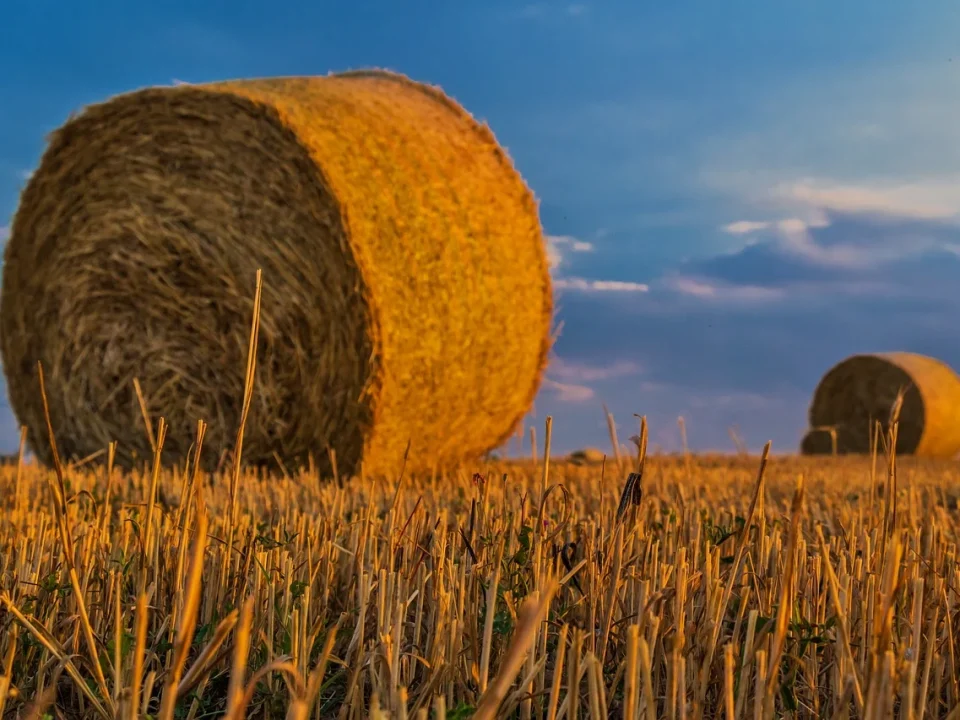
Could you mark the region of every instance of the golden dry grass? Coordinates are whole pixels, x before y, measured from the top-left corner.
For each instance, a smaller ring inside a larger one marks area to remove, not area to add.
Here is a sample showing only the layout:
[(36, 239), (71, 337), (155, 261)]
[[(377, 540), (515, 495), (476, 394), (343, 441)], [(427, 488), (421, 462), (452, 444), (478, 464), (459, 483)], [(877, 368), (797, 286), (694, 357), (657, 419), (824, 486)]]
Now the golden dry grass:
[(154, 467), (127, 476), (91, 465), (50, 471), (31, 465), (0, 470), (0, 716), (116, 717), (551, 718), (957, 717), (960, 704), (960, 563), (960, 469), (915, 458), (647, 457), (637, 477), (638, 458), (587, 464), (552, 461), (542, 447), (539, 460), (470, 467), (456, 474), (328, 482), (306, 473), (287, 477), (198, 475)]

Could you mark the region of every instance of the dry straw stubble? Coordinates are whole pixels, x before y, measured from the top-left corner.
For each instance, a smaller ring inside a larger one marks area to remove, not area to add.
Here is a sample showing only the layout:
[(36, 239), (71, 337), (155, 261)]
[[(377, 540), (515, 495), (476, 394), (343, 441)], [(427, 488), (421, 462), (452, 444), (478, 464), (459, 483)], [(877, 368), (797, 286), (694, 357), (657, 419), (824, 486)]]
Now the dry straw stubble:
[[(232, 495), (225, 484), (185, 484), (182, 475), (163, 471), (156, 489), (150, 477), (136, 472), (119, 485), (104, 517), (88, 496), (102, 497), (108, 480), (102, 466), (67, 470), (66, 522), (58, 524), (53, 472), (31, 465), (23, 469), (24, 503), (11, 496), (16, 469), (0, 468), (0, 697), (13, 717), (52, 686), (51, 704), (66, 718), (130, 717), (135, 696), (145, 715), (201, 718), (228, 716), (256, 718), (303, 717), (303, 708), (322, 718), (454, 718), (477, 706), (500, 717), (580, 718), (723, 718), (732, 703), (735, 718), (955, 718), (960, 704), (958, 632), (960, 514), (955, 498), (960, 476), (956, 463), (905, 458), (894, 466), (897, 485), (883, 501), (874, 492), (871, 457), (802, 458), (766, 455), (762, 459), (649, 456), (645, 461), (643, 497), (618, 524), (615, 518), (623, 480), (598, 468), (551, 461), (548, 492), (543, 494), (543, 468), (526, 462), (481, 466), (486, 478), (413, 476), (399, 486), (366, 477), (347, 487), (284, 477), (244, 476), (231, 547)], [(142, 510), (156, 491), (181, 503), (147, 521)], [(97, 639), (94, 654), (83, 639), (87, 625)], [(108, 690), (101, 691), (96, 669), (101, 663)], [(58, 528), (73, 538), (71, 552)]]
[[(837, 435), (837, 451), (841, 453), (870, 453), (871, 439), (878, 421), (886, 427), (899, 392), (904, 394), (899, 417), (897, 453), (922, 456), (948, 458), (960, 453), (960, 377), (946, 364), (934, 358), (906, 352), (853, 355), (833, 367), (823, 377), (815, 390), (809, 411), (810, 426), (814, 428), (835, 428)], [(819, 430), (817, 437), (818, 446), (825, 431)]]
[(41, 461), (50, 461), (36, 389), (37, 360), (47, 375), (53, 421), (64, 456), (85, 457), (118, 439), (118, 464), (152, 453), (135, 386), (138, 380), (150, 419), (165, 415), (170, 427), (163, 454), (168, 461), (186, 458), (197, 419), (210, 423), (203, 462), (210, 468), (231, 443), (240, 419), (255, 272), (264, 269), (256, 389), (245, 438), (244, 457), (251, 462), (303, 463), (311, 453), (322, 467), (333, 449), (340, 472), (396, 472), (410, 441), (409, 468), (447, 464), (485, 452), (505, 440), (533, 401), (547, 357), (553, 298), (535, 199), (488, 128), (438, 90), (384, 71), (361, 71), (324, 77), (251, 80), (140, 90), (88, 108), (57, 131), (22, 196), (4, 259), (0, 342), (12, 405)]

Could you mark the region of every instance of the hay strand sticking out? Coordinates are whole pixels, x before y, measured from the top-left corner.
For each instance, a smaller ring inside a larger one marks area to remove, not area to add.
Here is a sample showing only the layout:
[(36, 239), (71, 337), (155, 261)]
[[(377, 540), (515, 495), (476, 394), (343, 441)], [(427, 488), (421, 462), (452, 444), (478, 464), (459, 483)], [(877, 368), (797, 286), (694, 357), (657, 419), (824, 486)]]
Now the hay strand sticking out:
[(318, 78), (279, 78), (140, 90), (91, 107), (57, 130), (22, 196), (4, 258), (0, 342), (13, 410), (30, 431), (31, 446), (41, 460), (49, 461), (34, 369), (40, 359), (48, 375), (53, 422), (65, 456), (84, 457), (118, 439), (118, 464), (151, 455), (134, 384), (137, 377), (152, 421), (164, 414), (170, 427), (164, 453), (168, 462), (186, 457), (198, 417), (210, 423), (203, 461), (209, 469), (230, 445), (240, 418), (255, 272), (264, 269), (256, 386), (243, 453), (249, 462), (303, 464), (311, 454), (323, 470), (333, 449), (341, 472), (397, 472), (409, 440), (408, 470), (443, 465), (481, 455), (506, 440), (533, 401), (547, 359), (552, 303), (548, 266), (535, 199), (490, 131), (438, 90), (386, 71), (362, 71)]
[(839, 453), (869, 453), (874, 424), (878, 421), (887, 429), (892, 408), (900, 391), (905, 393), (899, 419), (897, 453), (946, 458), (960, 453), (960, 378), (950, 367), (936, 359), (912, 353), (895, 352), (851, 356), (837, 364), (826, 373), (815, 390), (809, 411), (810, 427), (835, 427), (837, 431), (837, 448)]

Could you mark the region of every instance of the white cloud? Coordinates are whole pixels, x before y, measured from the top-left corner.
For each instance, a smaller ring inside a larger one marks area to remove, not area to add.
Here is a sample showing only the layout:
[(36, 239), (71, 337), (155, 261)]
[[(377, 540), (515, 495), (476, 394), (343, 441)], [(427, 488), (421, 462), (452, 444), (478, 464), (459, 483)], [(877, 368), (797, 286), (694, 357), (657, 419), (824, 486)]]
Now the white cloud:
[(553, 285), (556, 289), (586, 292), (648, 292), (650, 287), (646, 284), (626, 281), (602, 280), (589, 280), (577, 277), (558, 278), (553, 281)]
[(808, 219), (804, 219), (793, 217), (784, 219), (777, 222), (776, 227), (782, 233), (806, 232), (809, 228), (822, 228), (830, 226), (830, 221), (826, 213), (818, 211), (818, 209), (811, 209), (811, 212), (806, 213)]
[(721, 229), (726, 233), (734, 235), (744, 235), (770, 228), (771, 223), (766, 221), (751, 221), (743, 220), (727, 224)]
[(676, 275), (666, 280), (667, 287), (677, 293), (709, 301), (722, 302), (766, 302), (782, 299), (786, 293), (783, 289), (750, 285), (743, 285), (727, 284), (696, 277), (680, 275)]
[(743, 220), (730, 223), (720, 228), (725, 232), (732, 235), (749, 235), (766, 230), (774, 230), (784, 234), (803, 232), (812, 227), (825, 227), (829, 225), (829, 220), (824, 212), (807, 212), (808, 219), (802, 219), (798, 217), (791, 217), (776, 221), (755, 221)]
[[(724, 231), (738, 236), (774, 228), (770, 218), (796, 218), (813, 227), (824, 222), (829, 214), (867, 214), (877, 221), (890, 218), (960, 224), (960, 126), (947, 120), (960, 112), (960, 82), (954, 65), (933, 53), (924, 58), (882, 66), (874, 63), (846, 69), (809, 73), (762, 91), (750, 104), (746, 122), (731, 133), (721, 133), (705, 141), (701, 148), (701, 180), (708, 189), (731, 200), (738, 218), (755, 211), (763, 225), (748, 216), (724, 226)], [(814, 249), (815, 255), (825, 262), (851, 265), (865, 262), (846, 248), (828, 257)]]
[(634, 375), (641, 372), (641, 368), (637, 363), (621, 360), (607, 366), (595, 366), (578, 363), (570, 363), (558, 357), (552, 358), (547, 371), (548, 375), (543, 382), (544, 387), (553, 392), (560, 401), (572, 403), (584, 402), (595, 398), (595, 390), (585, 383), (590, 383)]
[(783, 233), (781, 247), (789, 253), (820, 265), (837, 268), (858, 269), (872, 266), (885, 259), (892, 259), (904, 253), (896, 252), (892, 258), (888, 248), (881, 248), (844, 244), (825, 246), (818, 244), (804, 227)]
[(749, 236), (764, 230), (775, 233), (777, 245), (785, 252), (826, 267), (853, 269), (864, 269), (936, 248), (946, 249), (944, 243), (925, 237), (898, 238), (896, 243), (878, 236), (874, 241), (819, 244), (810, 230), (830, 226), (829, 212), (836, 212), (867, 215), (878, 221), (885, 217), (909, 220), (944, 222), (960, 219), (960, 176), (955, 180), (943, 179), (900, 184), (866, 183), (858, 185), (808, 179), (791, 183), (782, 183), (766, 193), (761, 202), (795, 211), (796, 215), (776, 221), (758, 221), (742, 220), (730, 223), (720, 228), (729, 234)]
[(546, 248), (546, 252), (550, 270), (557, 270), (563, 262), (563, 258), (562, 254), (557, 246), (550, 242), (548, 237)]
[(562, 383), (552, 380), (548, 378), (544, 378), (543, 383), (544, 387), (554, 392), (560, 401), (574, 403), (584, 402), (594, 398), (595, 394), (592, 388), (582, 385)]
[(0, 243), (5, 243), (9, 239), (11, 232), (10, 227), (6, 226), (0, 226)]
[(649, 289), (647, 285), (639, 283), (609, 280), (589, 280), (579, 277), (562, 277), (558, 269), (567, 264), (568, 253), (589, 253), (595, 251), (592, 243), (568, 235), (547, 235), (545, 239), (549, 266), (554, 275), (553, 284), (554, 288), (560, 290), (570, 290), (584, 292), (645, 292)]
[(809, 229), (814, 226), (799, 220), (782, 221), (778, 224), (780, 247), (786, 252), (822, 266), (854, 270), (870, 268), (909, 256), (939, 248), (947, 249), (942, 242), (929, 237), (919, 236), (889, 238), (879, 237), (865, 243), (839, 243), (827, 245), (819, 244)]
[(595, 366), (578, 363), (571, 363), (556, 356), (551, 362), (549, 368), (550, 374), (565, 380), (583, 383), (600, 381), (639, 374), (643, 370), (637, 362), (622, 360), (607, 366)]
[(571, 236), (559, 235), (549, 235), (545, 237), (548, 257), (551, 269), (555, 269), (564, 264), (564, 258), (565, 252), (582, 253), (592, 252), (595, 249), (591, 243), (583, 241)]
[(938, 177), (909, 182), (881, 182), (845, 183), (820, 179), (806, 179), (795, 182), (779, 184), (772, 192), (773, 198), (796, 202), (811, 208), (829, 211), (872, 213), (908, 218), (934, 220), (946, 220), (960, 217), (960, 177)]
[(690, 295), (697, 297), (712, 297), (716, 295), (717, 291), (717, 286), (711, 283), (689, 277), (679, 276), (670, 280), (669, 284), (674, 290), (683, 294)]

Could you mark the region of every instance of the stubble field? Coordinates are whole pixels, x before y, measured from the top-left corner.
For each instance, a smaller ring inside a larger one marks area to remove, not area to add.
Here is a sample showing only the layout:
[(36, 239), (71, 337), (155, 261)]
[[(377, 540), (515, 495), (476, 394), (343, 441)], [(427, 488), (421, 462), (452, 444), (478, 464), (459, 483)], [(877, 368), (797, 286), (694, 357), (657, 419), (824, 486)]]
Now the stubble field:
[(171, 718), (583, 718), (960, 717), (960, 467), (908, 458), (686, 457), (650, 455), (637, 483), (638, 457), (579, 464), (561, 459), (486, 464), (443, 476), (320, 480), (311, 474), (225, 474), (213, 477), (147, 467), (137, 475), (109, 472), (106, 456), (55, 471), (18, 464), (0, 469), (0, 717)]

